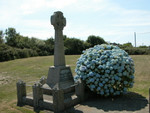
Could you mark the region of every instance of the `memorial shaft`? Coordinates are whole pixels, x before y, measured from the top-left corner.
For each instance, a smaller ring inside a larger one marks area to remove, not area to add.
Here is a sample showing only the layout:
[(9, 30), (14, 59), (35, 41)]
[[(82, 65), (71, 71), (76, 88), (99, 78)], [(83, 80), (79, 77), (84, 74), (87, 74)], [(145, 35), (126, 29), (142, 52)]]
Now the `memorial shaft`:
[(64, 48), (63, 35), (63, 29), (66, 24), (66, 19), (64, 17), (62, 12), (58, 11), (57, 12), (53, 12), (55, 13), (51, 16), (51, 23), (54, 27), (55, 31), (55, 40), (54, 55), (54, 66), (64, 66), (66, 65), (65, 62)]
[(65, 66), (65, 60), (64, 49), (63, 34), (62, 30), (58, 30), (60, 29), (56, 30), (55, 31), (55, 41), (54, 56), (54, 66)]

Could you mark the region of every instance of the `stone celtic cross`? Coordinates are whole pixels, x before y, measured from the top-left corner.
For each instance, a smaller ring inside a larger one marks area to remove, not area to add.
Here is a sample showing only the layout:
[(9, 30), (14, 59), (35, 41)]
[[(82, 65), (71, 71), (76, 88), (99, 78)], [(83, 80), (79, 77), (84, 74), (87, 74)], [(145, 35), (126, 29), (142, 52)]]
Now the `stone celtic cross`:
[(74, 82), (72, 74), (70, 67), (71, 66), (67, 66), (65, 62), (64, 48), (63, 33), (63, 29), (66, 25), (66, 21), (65, 17), (64, 17), (62, 12), (58, 11), (56, 13), (55, 11), (53, 15), (52, 15), (50, 20), (52, 25), (54, 26), (55, 34), (55, 39), (54, 56), (54, 66), (51, 66), (49, 69), (47, 81), (48, 86), (52, 89), (63, 89), (70, 86), (74, 84)]
[(62, 12), (58, 11), (57, 12), (53, 12), (55, 13), (51, 16), (51, 23), (54, 27), (55, 31), (55, 41), (54, 56), (54, 66), (65, 66), (65, 62), (64, 49), (63, 34), (62, 29), (63, 31), (63, 29), (66, 25), (66, 19), (64, 17)]

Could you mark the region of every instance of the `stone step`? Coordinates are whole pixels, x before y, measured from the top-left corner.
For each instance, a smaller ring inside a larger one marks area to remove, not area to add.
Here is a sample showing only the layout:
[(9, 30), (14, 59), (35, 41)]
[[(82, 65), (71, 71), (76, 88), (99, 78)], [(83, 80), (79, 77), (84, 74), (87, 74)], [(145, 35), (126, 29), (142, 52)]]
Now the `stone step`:
[(80, 100), (76, 95), (72, 95), (70, 98), (66, 98), (64, 101), (65, 107), (66, 108), (76, 105), (80, 102)]
[[(71, 92), (73, 93), (68, 93), (64, 95), (64, 101), (66, 101), (70, 99), (74, 99), (78, 97), (75, 95), (75, 92)], [(43, 94), (43, 101), (50, 102), (48, 103), (53, 103), (53, 96), (51, 95)], [(29, 101), (30, 101), (30, 103), (33, 103), (33, 94), (32, 93), (28, 93), (26, 97), (24, 98), (24, 102)], [(33, 104), (31, 104), (31, 105), (32, 105)]]
[[(46, 84), (45, 83), (42, 87), (43, 91), (43, 94), (52, 95), (52, 89)], [(69, 87), (62, 89), (65, 95), (67, 93), (75, 92), (75, 86), (77, 84), (72, 85)]]
[(26, 106), (27, 105), (33, 106), (33, 97), (29, 96), (27, 96), (23, 98), (23, 100)]
[(52, 95), (52, 89), (47, 85), (49, 84), (45, 84), (42, 86), (43, 94)]

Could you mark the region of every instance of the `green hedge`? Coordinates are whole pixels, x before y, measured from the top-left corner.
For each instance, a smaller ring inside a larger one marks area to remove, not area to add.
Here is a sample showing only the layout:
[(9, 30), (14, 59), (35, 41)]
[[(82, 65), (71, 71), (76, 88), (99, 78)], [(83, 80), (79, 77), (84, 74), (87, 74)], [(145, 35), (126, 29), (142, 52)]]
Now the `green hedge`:
[(150, 49), (146, 48), (141, 48), (135, 47), (137, 48), (133, 47), (130, 47), (132, 48), (124, 48), (124, 49), (128, 54), (133, 55), (149, 55), (150, 53)]
[(0, 47), (0, 62), (5, 61), (13, 60), (16, 59), (21, 58), (25, 58), (29, 57), (38, 56), (38, 54), (35, 50), (29, 49), (23, 49), (13, 48), (5, 44), (1, 44)]
[[(4, 61), (15, 60), (13, 59), (24, 58), (36, 56), (45, 56), (53, 54), (53, 50), (52, 50), (47, 47), (39, 49), (39, 48), (32, 49), (28, 49), (24, 48), (25, 49), (16, 48), (9, 46), (5, 44), (0, 44), (0, 62)], [(150, 49), (146, 48), (134, 47), (130, 47), (126, 48), (121, 48), (124, 49), (128, 54), (133, 55), (149, 55), (150, 53)], [(70, 48), (70, 49), (68, 52), (68, 48), (65, 48), (65, 53), (68, 54), (80, 54), (82, 53), (78, 51), (77, 53), (71, 53), (70, 51), (74, 51)], [(76, 49), (78, 48), (80, 44), (77, 47), (76, 45)], [(83, 46), (82, 49), (80, 49), (81, 52), (83, 48), (84, 48)]]

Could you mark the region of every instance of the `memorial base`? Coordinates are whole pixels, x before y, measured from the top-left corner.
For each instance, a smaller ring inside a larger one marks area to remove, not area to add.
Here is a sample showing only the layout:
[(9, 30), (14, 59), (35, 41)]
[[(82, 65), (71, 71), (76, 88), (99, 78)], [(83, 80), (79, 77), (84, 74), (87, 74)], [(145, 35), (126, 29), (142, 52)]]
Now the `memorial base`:
[(74, 83), (74, 82), (70, 67), (68, 66), (59, 66), (55, 67), (53, 66), (49, 68), (48, 76), (46, 80), (46, 78), (41, 78), (40, 81), (38, 81), (32, 86), (33, 92), (28, 94), (26, 92), (26, 83), (22, 81), (17, 82), (17, 96), (18, 100), (17, 104), (18, 106), (29, 105), (34, 107), (34, 111), (37, 112), (44, 109), (54, 111), (54, 113), (61, 113), (70, 107), (74, 106), (85, 100), (84, 85), (80, 80), (78, 83)]
[(69, 87), (74, 84), (73, 76), (71, 71), (70, 66), (51, 66), (49, 69), (47, 80), (46, 84), (52, 89), (58, 89), (56, 90), (61, 89), (67, 89), (65, 88)]
[(32, 87), (33, 91), (34, 92), (26, 94), (26, 84), (22, 81), (17, 83), (17, 94), (18, 100), (17, 105), (19, 106), (28, 105), (33, 106), (35, 112), (39, 112), (41, 110), (47, 110), (54, 111), (54, 113), (61, 113), (69, 108), (74, 106), (85, 100), (84, 86), (85, 85), (81, 82), (78, 83), (63, 89), (52, 89), (46, 84), (43, 85), (39, 82), (35, 83)]

